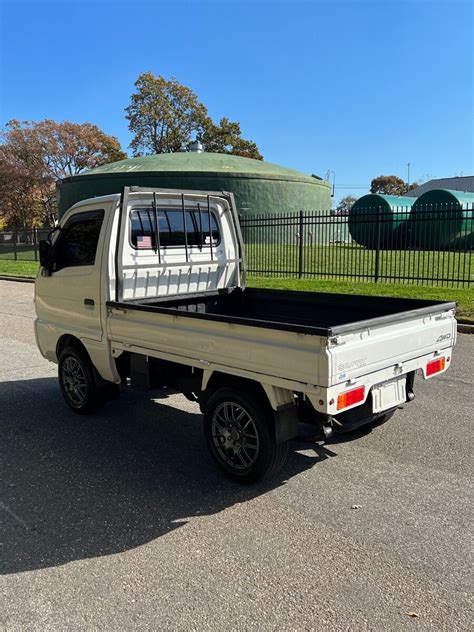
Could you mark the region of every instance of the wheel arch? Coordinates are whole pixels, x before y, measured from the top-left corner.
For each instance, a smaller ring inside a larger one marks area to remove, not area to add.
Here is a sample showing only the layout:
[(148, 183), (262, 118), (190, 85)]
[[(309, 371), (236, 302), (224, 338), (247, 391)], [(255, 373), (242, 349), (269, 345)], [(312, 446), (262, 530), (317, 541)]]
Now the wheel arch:
[(68, 347), (73, 347), (74, 349), (83, 351), (87, 354), (90, 360), (90, 356), (86, 348), (82, 342), (76, 336), (69, 334), (63, 334), (58, 340), (56, 346), (56, 356), (58, 361), (64, 349)]
[(261, 398), (264, 403), (271, 408), (271, 404), (265, 391), (262, 386), (258, 381), (247, 378), (221, 372), (215, 371), (209, 376), (203, 375), (203, 389), (200, 398), (205, 404), (212, 394), (218, 389), (226, 387), (233, 388), (237, 390), (249, 391)]
[(220, 387), (249, 388), (263, 397), (264, 401), (276, 412), (283, 406), (294, 404), (294, 396), (293, 391), (286, 389), (254, 379), (242, 376), (216, 371), (204, 371), (202, 382), (202, 393), (205, 394), (214, 391)]
[(110, 352), (110, 345), (105, 345), (88, 339), (84, 342), (72, 334), (62, 334), (58, 340), (56, 346), (56, 355), (58, 362), (61, 354), (65, 348), (71, 347), (86, 354), (93, 367), (97, 379), (119, 384), (121, 380), (116, 365), (115, 360)]
[(273, 421), (271, 425), (273, 434), (278, 444), (298, 436), (298, 417), (293, 392), (273, 385), (262, 383), (257, 380), (220, 372), (214, 372), (209, 376), (203, 375), (204, 389), (201, 393), (199, 399), (201, 409), (205, 410), (207, 402), (214, 392), (220, 388), (228, 387), (233, 388), (243, 393), (251, 393), (259, 398), (267, 408), (269, 416)]

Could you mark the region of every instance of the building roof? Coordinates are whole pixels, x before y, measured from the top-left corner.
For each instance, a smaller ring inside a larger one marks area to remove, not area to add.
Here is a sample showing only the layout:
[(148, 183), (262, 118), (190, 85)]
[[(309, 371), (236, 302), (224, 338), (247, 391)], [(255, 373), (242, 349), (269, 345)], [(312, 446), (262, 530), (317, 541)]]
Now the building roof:
[(430, 180), (414, 189), (409, 191), (409, 196), (417, 197), (428, 191), (436, 189), (446, 189), (455, 191), (474, 192), (474, 175), (470, 176), (454, 177), (450, 178), (434, 179)]
[(417, 198), (413, 206), (413, 210), (415, 207), (422, 208), (426, 208), (426, 205), (431, 205), (436, 206), (439, 208), (455, 208), (474, 209), (474, 193), (470, 192), (442, 189), (435, 188), (426, 192)]
[(307, 175), (295, 170), (271, 163), (235, 155), (206, 152), (178, 152), (166, 154), (151, 155), (119, 161), (101, 166), (83, 173), (79, 177), (83, 177), (107, 174), (143, 172), (177, 172), (210, 173), (250, 176), (262, 178), (271, 178), (303, 181), (309, 183), (329, 186), (327, 182), (316, 177)]

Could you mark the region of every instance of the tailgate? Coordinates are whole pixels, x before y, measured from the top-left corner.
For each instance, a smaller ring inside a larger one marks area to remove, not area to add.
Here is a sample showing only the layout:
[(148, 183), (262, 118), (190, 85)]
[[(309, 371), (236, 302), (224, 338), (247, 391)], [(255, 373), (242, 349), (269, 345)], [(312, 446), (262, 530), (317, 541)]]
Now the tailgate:
[(403, 364), (412, 359), (452, 347), (456, 339), (456, 321), (454, 317), (454, 308), (448, 303), (443, 311), (438, 308), (431, 313), (420, 314), (416, 312), (412, 318), (405, 316), (400, 321), (395, 314), (391, 320), (371, 325), (369, 321), (359, 328), (355, 327), (352, 331), (337, 334), (329, 339), (328, 345), (329, 365), (329, 386), (360, 377), (395, 365), (403, 373)]

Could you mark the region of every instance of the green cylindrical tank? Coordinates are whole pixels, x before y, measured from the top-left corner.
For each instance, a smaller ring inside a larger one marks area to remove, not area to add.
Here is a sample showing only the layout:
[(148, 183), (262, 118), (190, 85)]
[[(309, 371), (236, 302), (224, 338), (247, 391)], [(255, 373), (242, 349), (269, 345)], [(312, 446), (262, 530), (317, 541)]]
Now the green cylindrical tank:
[(356, 242), (368, 248), (376, 248), (378, 244), (382, 248), (387, 249), (405, 247), (407, 242), (407, 235), (408, 221), (410, 210), (417, 198), (377, 194), (367, 194), (356, 201), (350, 210), (348, 222), (349, 230), (352, 237)]
[(242, 214), (273, 213), (304, 210), (309, 211), (329, 211), (331, 204), (331, 190), (328, 182), (313, 176), (308, 176), (297, 171), (269, 163), (233, 155), (191, 151), (171, 154), (153, 155), (125, 160), (105, 165), (79, 175), (66, 178), (59, 182), (59, 212), (60, 216), (74, 203), (91, 197), (120, 192), (123, 186), (137, 186), (195, 190), (227, 191), (234, 193), (238, 210)]
[(474, 246), (474, 193), (468, 193), (457, 191), (441, 189), (436, 189), (427, 192), (418, 197), (412, 208), (410, 222), (411, 244), (419, 248), (433, 250), (443, 250), (447, 249), (460, 250), (472, 250)]

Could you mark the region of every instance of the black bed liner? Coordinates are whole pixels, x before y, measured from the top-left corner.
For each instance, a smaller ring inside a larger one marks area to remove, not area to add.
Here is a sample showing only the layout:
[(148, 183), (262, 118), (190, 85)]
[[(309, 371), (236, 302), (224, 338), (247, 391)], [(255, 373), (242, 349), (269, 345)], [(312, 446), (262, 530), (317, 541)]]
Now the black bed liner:
[(169, 296), (152, 299), (137, 299), (119, 302), (115, 301), (107, 301), (107, 306), (210, 320), (322, 336), (331, 336), (370, 326), (410, 319), (423, 315), (440, 312), (455, 308), (456, 303), (411, 299), (339, 294), (248, 288), (228, 288), (224, 290), (191, 294)]

